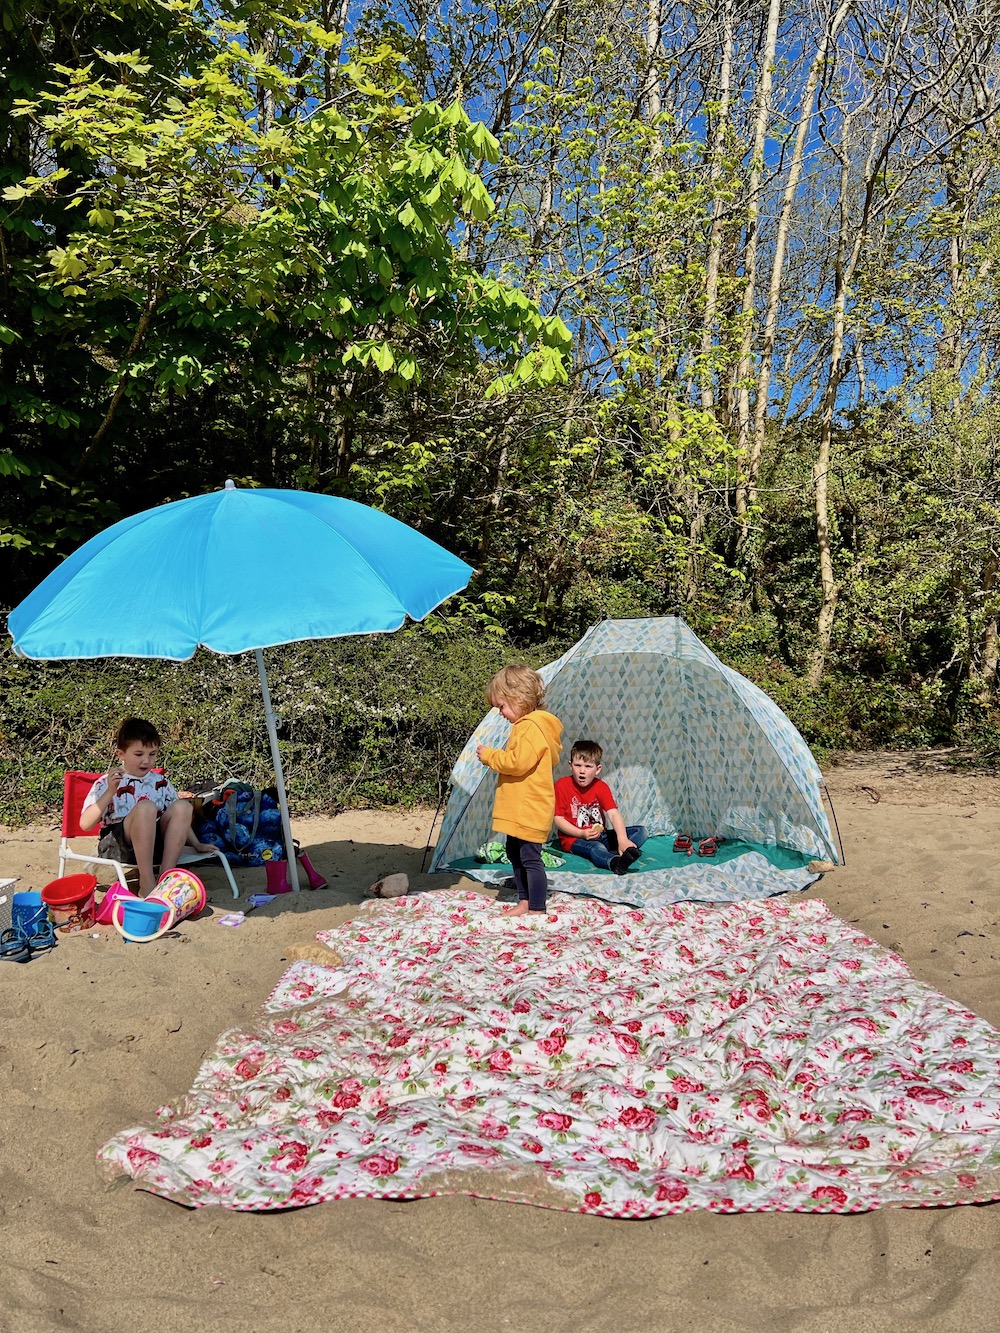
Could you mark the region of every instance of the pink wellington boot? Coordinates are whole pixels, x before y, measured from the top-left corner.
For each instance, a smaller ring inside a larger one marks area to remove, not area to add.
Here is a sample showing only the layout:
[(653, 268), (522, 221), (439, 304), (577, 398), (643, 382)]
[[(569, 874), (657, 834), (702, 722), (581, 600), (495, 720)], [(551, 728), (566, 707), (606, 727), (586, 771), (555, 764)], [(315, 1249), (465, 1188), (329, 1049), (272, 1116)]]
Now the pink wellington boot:
[(288, 862), (283, 859), (266, 861), (264, 864), (266, 872), (266, 893), (271, 894), (280, 894), (292, 892), (292, 886), (288, 878)]
[(314, 890), (323, 889), (328, 887), (328, 882), (313, 866), (307, 854), (303, 852), (298, 852), (298, 862), (305, 871), (307, 877), (309, 888)]

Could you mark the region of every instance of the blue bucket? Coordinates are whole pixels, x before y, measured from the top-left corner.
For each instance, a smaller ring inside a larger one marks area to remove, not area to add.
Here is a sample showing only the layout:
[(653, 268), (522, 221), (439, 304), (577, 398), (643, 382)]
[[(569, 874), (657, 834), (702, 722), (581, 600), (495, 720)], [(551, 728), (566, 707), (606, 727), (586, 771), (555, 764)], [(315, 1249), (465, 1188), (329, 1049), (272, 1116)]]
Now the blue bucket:
[(158, 901), (148, 902), (141, 899), (121, 898), (116, 905), (113, 919), (116, 923), (120, 921), (123, 932), (137, 940), (150, 939), (156, 935), (167, 913), (164, 903)]
[(48, 917), (48, 907), (43, 901), (39, 891), (23, 891), (13, 894), (11, 909), (12, 926), (29, 937), (37, 932)]

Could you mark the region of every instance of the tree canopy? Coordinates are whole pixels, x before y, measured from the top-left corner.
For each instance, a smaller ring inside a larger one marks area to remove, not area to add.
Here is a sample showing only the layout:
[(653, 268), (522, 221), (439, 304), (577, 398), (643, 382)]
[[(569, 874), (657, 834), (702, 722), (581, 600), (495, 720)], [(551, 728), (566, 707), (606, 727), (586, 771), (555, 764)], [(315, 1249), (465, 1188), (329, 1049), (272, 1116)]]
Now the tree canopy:
[(992, 751), (1000, 642), (1000, 499), (997, 475), (998, 50), (993, 9), (938, 0), (673, 4), (666, 0), (511, 0), (479, 4), (385, 0), (15, 0), (2, 10), (0, 106), (0, 556), (12, 605), (62, 556), (116, 517), (224, 482), (312, 487), (380, 506), (446, 544), (479, 570), (467, 594), (437, 615), (427, 633), (495, 637), (502, 651), (538, 654), (571, 641), (596, 617), (682, 611), (729, 659), (761, 680), (819, 744), (924, 743), (973, 736)]

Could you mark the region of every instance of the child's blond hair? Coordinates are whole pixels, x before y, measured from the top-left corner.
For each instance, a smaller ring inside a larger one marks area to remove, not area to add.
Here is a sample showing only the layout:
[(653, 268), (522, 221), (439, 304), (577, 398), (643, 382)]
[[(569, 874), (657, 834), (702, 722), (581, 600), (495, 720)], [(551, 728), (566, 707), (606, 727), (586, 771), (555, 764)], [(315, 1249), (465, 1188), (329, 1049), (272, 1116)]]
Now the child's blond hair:
[(492, 678), (487, 689), (487, 698), (491, 706), (497, 706), (497, 701), (518, 705), (527, 713), (542, 707), (545, 700), (545, 685), (540, 675), (526, 665), (516, 664), (504, 667)]

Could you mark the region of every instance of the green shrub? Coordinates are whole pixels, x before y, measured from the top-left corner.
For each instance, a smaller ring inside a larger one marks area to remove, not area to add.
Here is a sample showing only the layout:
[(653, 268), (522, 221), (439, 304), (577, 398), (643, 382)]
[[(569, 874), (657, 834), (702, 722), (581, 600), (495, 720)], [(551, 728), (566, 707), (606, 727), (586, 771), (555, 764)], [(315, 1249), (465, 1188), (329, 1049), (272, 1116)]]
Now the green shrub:
[[(290, 803), (297, 814), (333, 812), (346, 806), (410, 806), (438, 802), (456, 755), (485, 709), (484, 686), (501, 664), (524, 656), (505, 640), (470, 631), (444, 634), (413, 626), (396, 634), (302, 643), (267, 651), (265, 657)], [(190, 663), (127, 659), (42, 664), (14, 657), (7, 646), (0, 650), (0, 822), (16, 825), (59, 809), (65, 768), (105, 770), (112, 759), (111, 736), (126, 713), (148, 717), (162, 733), (164, 763), (177, 786), (234, 775), (264, 785), (274, 778), (254, 655), (227, 658), (200, 651)]]
[[(332, 812), (348, 807), (408, 807), (439, 802), (458, 751), (485, 710), (484, 687), (499, 666), (516, 659), (537, 665), (557, 658), (569, 643), (555, 640), (526, 649), (456, 620), (442, 633), (443, 620), (386, 635), (308, 642), (267, 651), (267, 666), (290, 802), (296, 814)], [(235, 775), (264, 786), (274, 779), (254, 655), (227, 658), (200, 651), (189, 663), (128, 659), (43, 664), (15, 658), (8, 645), (0, 648), (0, 823), (16, 824), (40, 818), (60, 809), (65, 768), (105, 770), (111, 760), (111, 735), (126, 712), (149, 717), (164, 737), (164, 762), (178, 786)], [(875, 679), (840, 661), (813, 691), (783, 658), (774, 621), (766, 615), (735, 616), (691, 616), (693, 627), (721, 659), (754, 681), (783, 708), (822, 761), (830, 751), (971, 743), (988, 763), (1000, 758), (1000, 714), (986, 714), (968, 683), (957, 691), (940, 679), (887, 674)]]

